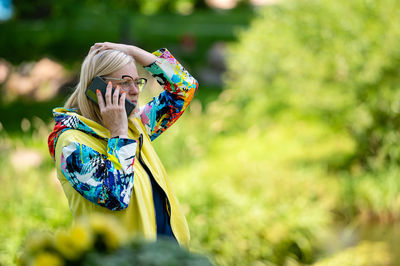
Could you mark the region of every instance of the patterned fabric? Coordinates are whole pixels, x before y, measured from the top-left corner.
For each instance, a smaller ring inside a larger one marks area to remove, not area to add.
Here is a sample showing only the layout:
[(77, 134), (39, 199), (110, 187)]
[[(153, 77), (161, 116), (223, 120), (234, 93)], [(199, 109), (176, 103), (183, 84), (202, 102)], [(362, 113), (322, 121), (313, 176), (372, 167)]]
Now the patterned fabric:
[(155, 139), (174, 123), (183, 113), (186, 109), (191, 101), (198, 87), (198, 83), (176, 59), (172, 56), (168, 50), (164, 48), (152, 53), (159, 57), (155, 62), (144, 68), (149, 71), (162, 87), (165, 91), (161, 93), (158, 97), (154, 97), (153, 100), (143, 107), (138, 110), (141, 120), (144, 125), (151, 140)]
[[(81, 120), (74, 109), (56, 108), (53, 111), (56, 123), (53, 132), (49, 135), (48, 142), (50, 154), (55, 160), (55, 148), (59, 137), (65, 130), (75, 129), (97, 137), (107, 142), (107, 154), (102, 154), (87, 146), (78, 142), (72, 142), (62, 148), (60, 163), (62, 172), (73, 188), (89, 201), (112, 210), (121, 210), (127, 208), (131, 197), (134, 179), (134, 166), (137, 144), (137, 140), (116, 138), (108, 139), (100, 136), (90, 127)], [(197, 82), (176, 60), (165, 48), (153, 53), (158, 56), (155, 62), (145, 68), (157, 79), (164, 90), (161, 94), (136, 112), (145, 126), (147, 132), (152, 140), (156, 138), (175, 122), (183, 113), (191, 101), (198, 86)]]
[[(70, 129), (77, 129), (83, 131), (92, 135), (97, 135), (95, 131), (94, 131), (80, 120), (78, 117), (68, 115), (62, 112), (59, 112), (60, 108), (54, 108), (53, 111), (53, 115), (55, 119), (55, 126), (48, 138), (49, 153), (54, 161), (56, 143), (58, 138), (63, 131)], [(75, 109), (69, 109), (63, 108), (60, 110), (64, 111), (75, 112)]]
[(107, 151), (107, 155), (101, 154), (91, 148), (79, 143), (72, 142), (67, 146), (63, 148), (61, 159), (61, 172), (65, 175), (72, 186), (84, 197), (94, 203), (112, 210), (119, 210), (127, 208), (129, 203), (132, 191), (134, 179), (134, 171), (133, 166), (135, 159), (136, 141), (131, 139), (125, 139), (113, 138), (108, 141)]

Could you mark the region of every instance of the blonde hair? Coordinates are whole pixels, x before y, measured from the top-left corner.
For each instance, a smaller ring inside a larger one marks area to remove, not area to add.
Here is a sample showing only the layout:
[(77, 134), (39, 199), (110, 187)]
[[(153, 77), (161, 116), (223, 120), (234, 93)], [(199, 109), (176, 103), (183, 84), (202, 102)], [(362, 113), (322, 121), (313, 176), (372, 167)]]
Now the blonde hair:
[(71, 96), (67, 100), (64, 105), (65, 108), (76, 108), (78, 113), (85, 117), (98, 123), (103, 124), (102, 119), (98, 105), (94, 103), (85, 95), (85, 91), (94, 77), (108, 75), (120, 69), (126, 65), (134, 61), (132, 57), (120, 51), (114, 50), (105, 50), (96, 54), (92, 52), (93, 53), (88, 54), (82, 64), (79, 82)]

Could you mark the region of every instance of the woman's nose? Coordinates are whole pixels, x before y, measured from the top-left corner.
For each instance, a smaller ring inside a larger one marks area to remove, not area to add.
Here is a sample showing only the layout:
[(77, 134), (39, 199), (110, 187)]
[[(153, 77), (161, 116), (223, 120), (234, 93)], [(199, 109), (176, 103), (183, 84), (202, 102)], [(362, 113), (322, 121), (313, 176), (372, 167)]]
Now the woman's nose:
[(135, 94), (133, 95), (139, 94), (139, 89), (137, 85), (136, 84), (132, 84), (134, 85), (130, 86), (129, 93), (131, 94)]

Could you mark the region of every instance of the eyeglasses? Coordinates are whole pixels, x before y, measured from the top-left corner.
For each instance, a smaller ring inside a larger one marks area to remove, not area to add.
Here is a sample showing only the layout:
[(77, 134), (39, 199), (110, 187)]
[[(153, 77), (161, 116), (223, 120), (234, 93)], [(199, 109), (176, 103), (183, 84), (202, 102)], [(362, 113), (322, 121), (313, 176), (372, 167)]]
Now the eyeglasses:
[(119, 81), (118, 85), (124, 90), (126, 91), (133, 87), (134, 86), (138, 88), (140, 93), (143, 90), (147, 83), (147, 79), (143, 78), (139, 78), (135, 80), (130, 76), (128, 75), (123, 75), (122, 78), (116, 78), (104, 76), (100, 77), (106, 80), (112, 80)]

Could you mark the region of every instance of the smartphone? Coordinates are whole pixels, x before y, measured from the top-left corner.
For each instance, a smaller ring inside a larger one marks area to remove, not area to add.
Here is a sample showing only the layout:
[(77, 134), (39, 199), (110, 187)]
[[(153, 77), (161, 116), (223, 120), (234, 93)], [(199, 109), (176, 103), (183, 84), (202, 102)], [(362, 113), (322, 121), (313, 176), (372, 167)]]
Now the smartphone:
[[(90, 84), (88, 88), (86, 89), (85, 93), (87, 97), (95, 103), (98, 104), (97, 93), (96, 95), (97, 88), (101, 93), (103, 97), (104, 100), (107, 86), (107, 84), (101, 77), (97, 76), (96, 76)], [(136, 106), (136, 105), (127, 99), (125, 99), (125, 107), (127, 115), (128, 116), (129, 116)], [(112, 96), (114, 93), (115, 89), (113, 86), (112, 91)], [(121, 94), (118, 96), (121, 97)]]

